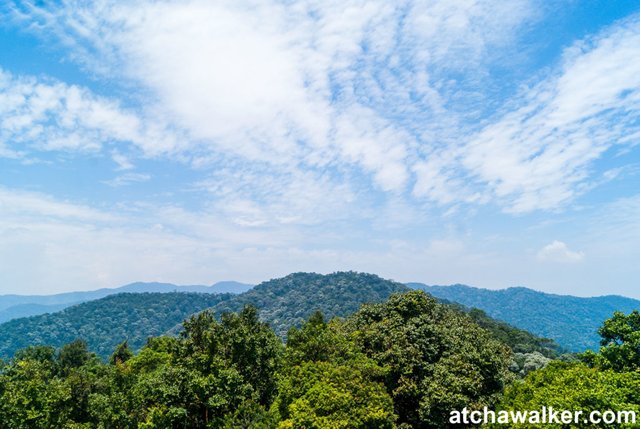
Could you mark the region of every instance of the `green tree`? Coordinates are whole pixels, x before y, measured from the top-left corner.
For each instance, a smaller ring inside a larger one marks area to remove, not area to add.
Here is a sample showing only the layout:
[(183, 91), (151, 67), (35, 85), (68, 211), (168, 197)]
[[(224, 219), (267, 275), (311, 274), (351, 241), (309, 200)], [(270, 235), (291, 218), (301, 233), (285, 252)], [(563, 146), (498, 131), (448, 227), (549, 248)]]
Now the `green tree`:
[(492, 406), (511, 377), (508, 368), (511, 358), (511, 352), (507, 347), (492, 338), (490, 334), (476, 324), (464, 313), (440, 303), (420, 290), (407, 293), (393, 295), (386, 303), (366, 305), (347, 320), (345, 327), (347, 331), (365, 353), (386, 370), (385, 385), (392, 397), (399, 423), (405, 423), (414, 428), (447, 427), (450, 410), (463, 408), (480, 409), (485, 406)]
[(211, 312), (207, 311), (199, 314), (184, 323), (181, 345), (181, 356), (194, 368), (206, 374), (218, 366), (236, 371), (248, 388), (252, 390), (256, 401), (261, 404), (269, 404), (275, 395), (276, 383), (274, 375), (279, 365), (283, 350), (282, 342), (267, 324), (259, 320), (257, 309), (252, 306), (247, 306), (238, 313), (226, 313), (221, 316), (221, 321), (217, 322)]
[(118, 345), (113, 353), (110, 358), (110, 363), (113, 365), (123, 364), (133, 357), (133, 353), (130, 349), (128, 345), (128, 341), (126, 340)]
[(76, 340), (63, 346), (57, 353), (57, 360), (59, 372), (63, 375), (67, 375), (72, 370), (81, 367), (91, 360), (95, 359), (95, 355), (88, 350), (87, 343), (80, 339)]
[(317, 362), (306, 362), (291, 368), (282, 376), (279, 395), (273, 407), (279, 411), (281, 421), (277, 428), (316, 429), (354, 429), (377, 428), (381, 429), (394, 427), (395, 418), (392, 400), (381, 383), (374, 382), (355, 366), (319, 361)]
[(529, 353), (515, 353), (512, 362), (510, 366), (510, 370), (519, 376), (522, 377), (526, 376), (529, 372), (542, 368), (552, 361), (552, 360), (546, 357), (539, 352), (536, 352)]
[(121, 362), (114, 358), (114, 365), (101, 365), (97, 372), (97, 376), (91, 393), (88, 399), (89, 405), (90, 421), (99, 427), (110, 428), (135, 428), (140, 420), (142, 412), (137, 405), (137, 398), (132, 393), (133, 389), (137, 382), (137, 375), (126, 361)]
[[(210, 311), (201, 312), (184, 322), (184, 329), (178, 339), (161, 338), (149, 340), (138, 356), (127, 361), (127, 366), (135, 372), (137, 378), (131, 391), (140, 427), (151, 428), (182, 427), (194, 428), (217, 427), (241, 427), (254, 423), (258, 426), (269, 420), (258, 417), (270, 406), (276, 391), (276, 380), (275, 373), (280, 363), (283, 344), (267, 324), (259, 321), (256, 308), (248, 306), (238, 314), (223, 314), (219, 322)], [(248, 410), (258, 413), (253, 418)]]
[(63, 427), (69, 418), (71, 393), (69, 386), (55, 376), (55, 365), (50, 348), (36, 347), (25, 351), (9, 365), (3, 369), (0, 379), (0, 420), (3, 428), (12, 429), (31, 428), (35, 429), (44, 428)]
[(334, 320), (327, 324), (320, 312), (315, 312), (299, 329), (293, 328), (289, 330), (285, 358), (285, 364), (279, 376), (278, 395), (273, 407), (280, 421), (278, 428), (312, 428), (316, 429), (343, 428), (392, 428), (396, 418), (394, 414), (392, 401), (381, 382), (384, 372), (373, 360), (365, 356), (342, 330), (340, 321)]
[[(590, 368), (580, 363), (568, 363), (556, 361), (539, 370), (531, 372), (524, 380), (516, 382), (507, 388), (503, 398), (497, 408), (498, 412), (507, 411), (540, 410), (544, 407), (551, 407), (557, 410), (583, 411), (585, 418), (592, 411), (620, 410), (640, 412), (640, 373), (636, 372), (618, 373), (611, 370), (603, 370), (596, 368)], [(586, 424), (582, 418), (577, 424), (546, 424), (544, 428), (586, 428), (595, 426)], [(540, 428), (540, 424), (513, 424), (513, 426), (497, 425), (494, 427)], [(597, 427), (619, 428), (624, 427), (637, 427), (637, 424), (603, 424)]]
[(631, 371), (640, 369), (640, 312), (636, 310), (627, 315), (621, 312), (615, 312), (612, 318), (606, 320), (598, 331), (601, 337), (601, 342), (600, 357), (595, 359), (601, 366), (619, 371)]
[(300, 328), (293, 327), (288, 331), (285, 356), (286, 365), (290, 367), (306, 362), (329, 361), (338, 361), (343, 362), (365, 357), (356, 346), (340, 329), (341, 323), (336, 319), (329, 323), (325, 322), (323, 314), (319, 311), (315, 311), (310, 317)]

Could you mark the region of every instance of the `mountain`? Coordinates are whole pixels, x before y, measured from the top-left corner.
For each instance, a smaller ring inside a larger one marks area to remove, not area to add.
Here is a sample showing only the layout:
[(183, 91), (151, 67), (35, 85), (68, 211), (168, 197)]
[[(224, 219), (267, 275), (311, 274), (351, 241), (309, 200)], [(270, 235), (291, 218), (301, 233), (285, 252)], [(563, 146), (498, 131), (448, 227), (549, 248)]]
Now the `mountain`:
[(114, 289), (103, 289), (99, 290), (110, 292), (109, 294), (126, 292), (131, 293), (141, 293), (148, 292), (157, 293), (180, 292), (209, 293), (227, 293), (238, 294), (243, 293), (251, 289), (253, 285), (232, 281), (221, 281), (210, 286), (196, 285), (188, 285), (180, 286), (168, 283), (157, 283), (139, 282), (130, 284)]
[(53, 314), (43, 314), (25, 318), (15, 319), (0, 325), (0, 357), (4, 358), (11, 357), (16, 350), (33, 345), (48, 345), (59, 347), (76, 339), (80, 338), (86, 341), (90, 349), (103, 357), (109, 356), (118, 344), (126, 340), (131, 348), (136, 350), (142, 347), (148, 337), (160, 335), (193, 314), (231, 298), (232, 294), (206, 294), (183, 292), (147, 293), (121, 293), (75, 305)]
[(421, 289), (438, 298), (481, 309), (493, 318), (502, 320), (512, 325), (540, 336), (553, 339), (563, 347), (571, 351), (597, 350), (599, 346), (599, 337), (597, 330), (605, 320), (611, 317), (614, 311), (621, 311), (627, 313), (640, 308), (640, 301), (633, 299), (614, 295), (586, 298), (544, 293), (521, 287), (516, 287), (499, 290), (489, 290), (462, 285), (442, 286), (429, 286), (419, 283), (409, 283), (408, 286), (415, 289)]
[(209, 293), (222, 293), (241, 294), (248, 291), (254, 287), (254, 285), (247, 284), (234, 281), (220, 281), (209, 287)]
[(350, 272), (339, 272), (327, 275), (312, 273), (294, 273), (282, 278), (269, 280), (256, 286), (249, 291), (217, 305), (213, 309), (216, 313), (240, 311), (247, 303), (258, 307), (262, 319), (270, 323), (278, 335), (284, 337), (290, 327), (299, 325), (316, 311), (319, 310), (329, 319), (336, 316), (346, 316), (352, 314), (364, 303), (376, 303), (384, 301), (392, 294), (398, 292), (405, 292), (409, 290), (405, 285), (380, 278), (376, 275)]
[(69, 292), (51, 295), (0, 295), (0, 323), (17, 318), (59, 311), (69, 306), (93, 300), (120, 293), (159, 293), (182, 292), (213, 293), (230, 293), (237, 294), (245, 292), (252, 288), (252, 285), (231, 281), (221, 281), (210, 286), (196, 285), (180, 286), (168, 283), (148, 282), (136, 282), (116, 288), (106, 288), (90, 291)]
[(28, 303), (24, 304), (19, 304), (11, 306), (0, 311), (0, 324), (10, 320), (23, 317), (27, 317), (41, 314), (57, 312), (73, 304), (74, 303), (66, 304), (39, 304)]
[[(317, 310), (321, 311), (327, 319), (334, 317), (346, 317), (358, 310), (363, 303), (379, 303), (388, 299), (392, 294), (406, 292), (411, 289), (405, 285), (384, 279), (372, 274), (349, 272), (337, 272), (332, 274), (324, 275), (313, 273), (294, 273), (282, 278), (269, 280), (258, 285), (246, 293), (235, 296), (216, 305), (213, 309), (217, 314), (230, 311), (237, 312), (249, 303), (257, 307), (263, 320), (269, 322), (279, 336), (284, 337), (292, 326), (298, 326)], [(559, 347), (553, 341), (535, 336), (530, 333), (489, 317), (481, 311), (471, 311), (461, 308), (456, 304), (459, 309), (468, 312), (472, 319), (481, 326), (491, 332), (493, 336), (508, 345), (516, 352), (528, 353), (536, 350), (549, 358), (560, 353)]]
[[(0, 357), (9, 357), (18, 349), (29, 345), (42, 344), (59, 346), (79, 338), (85, 339), (91, 349), (103, 357), (108, 356), (117, 344), (128, 338), (131, 348), (138, 349), (148, 337), (168, 332), (175, 333), (179, 330), (182, 321), (190, 315), (209, 308), (219, 315), (224, 312), (237, 312), (250, 303), (258, 308), (261, 319), (270, 323), (279, 336), (285, 337), (291, 327), (298, 326), (319, 309), (327, 319), (337, 316), (344, 317), (354, 314), (364, 303), (379, 303), (388, 299), (392, 294), (411, 291), (407, 286), (370, 274), (350, 272), (338, 272), (327, 275), (308, 273), (295, 273), (282, 278), (269, 280), (239, 295), (225, 294), (204, 294), (185, 292), (168, 292), (168, 288), (175, 285), (159, 284), (134, 284), (120, 288), (137, 293), (122, 293), (75, 305), (59, 312), (12, 320), (0, 325)], [(557, 355), (557, 347), (554, 343), (493, 319), (478, 311), (469, 311), (471, 318), (517, 352), (539, 351), (546, 356)], [(140, 292), (160, 289), (163, 293)], [(237, 286), (231, 283), (230, 288)]]

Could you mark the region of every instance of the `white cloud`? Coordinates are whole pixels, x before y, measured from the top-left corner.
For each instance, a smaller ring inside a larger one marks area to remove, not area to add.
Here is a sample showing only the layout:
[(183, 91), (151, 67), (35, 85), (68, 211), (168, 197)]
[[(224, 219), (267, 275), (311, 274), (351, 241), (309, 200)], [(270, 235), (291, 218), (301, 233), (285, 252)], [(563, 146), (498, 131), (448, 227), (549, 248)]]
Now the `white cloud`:
[[(59, 200), (45, 194), (5, 188), (0, 188), (0, 281), (5, 292), (36, 293), (114, 286), (139, 279), (208, 284), (216, 279), (237, 278), (241, 265), (247, 262), (241, 257), (246, 248), (281, 248), (294, 247), (295, 231), (286, 229), (249, 231), (225, 220), (224, 216), (215, 212), (189, 212), (173, 206), (140, 204), (110, 207), (99, 210), (76, 203)], [(263, 274), (266, 267), (260, 267)]]
[(636, 16), (590, 40), (579, 42), (565, 52), (563, 65), (557, 74), (523, 92), (521, 106), (504, 115), (499, 121), (489, 125), (467, 145), (460, 150), (461, 162), (473, 178), (487, 185), (488, 191), (505, 204), (509, 211), (520, 212), (561, 207), (589, 188), (591, 168), (595, 160), (604, 156), (605, 152), (615, 145), (637, 144), (637, 134), (640, 130), (640, 63), (630, 59), (640, 57), (640, 17)]
[[(209, 284), (217, 280), (233, 278), (241, 281), (256, 282), (295, 271), (327, 272), (352, 269), (379, 273), (384, 276), (406, 281), (419, 279), (429, 273), (429, 280), (442, 281), (453, 278), (447, 267), (452, 259), (461, 264), (473, 263), (460, 242), (443, 239), (431, 241), (424, 247), (409, 243), (392, 243), (391, 247), (377, 237), (367, 237), (353, 243), (353, 232), (347, 227), (348, 234), (337, 237), (338, 231), (327, 231), (322, 225), (315, 228), (311, 225), (301, 227), (284, 223), (277, 228), (265, 226), (247, 228), (213, 208), (191, 211), (168, 205), (133, 204), (126, 207), (106, 207), (99, 211), (77, 204), (57, 200), (48, 195), (3, 188), (0, 197), (0, 278), (4, 293), (53, 293), (61, 291), (95, 289), (99, 287), (112, 287), (134, 281), (166, 281), (185, 284)], [(335, 243), (341, 240), (351, 245), (337, 249)]]
[[(170, 142), (178, 137), (164, 126), (150, 120), (144, 120), (136, 114), (121, 107), (120, 103), (112, 99), (97, 96), (87, 89), (49, 79), (38, 79), (26, 76), (15, 76), (0, 69), (0, 155), (16, 158), (26, 158), (35, 153), (57, 151), (77, 153), (98, 153), (106, 146), (121, 144), (133, 144), (151, 156), (164, 152), (175, 144), (166, 144)], [(123, 168), (129, 166), (117, 152), (113, 152), (114, 160)]]
[(570, 250), (564, 242), (556, 240), (551, 243), (543, 247), (537, 254), (538, 259), (542, 261), (546, 261), (564, 263), (574, 263), (581, 262), (585, 256), (584, 252)]
[[(120, 285), (133, 281), (165, 281), (187, 284), (207, 284), (226, 278), (255, 282), (297, 271), (327, 272), (352, 269), (376, 273), (395, 280), (446, 284), (461, 282), (484, 287), (496, 288), (522, 284), (550, 291), (584, 295), (607, 293), (638, 294), (630, 280), (638, 275), (634, 257), (638, 252), (640, 200), (636, 198), (622, 200), (602, 210), (602, 217), (584, 237), (572, 238), (578, 251), (559, 241), (553, 241), (539, 253), (546, 270), (531, 270), (531, 259), (523, 252), (486, 245), (487, 237), (456, 232), (437, 222), (435, 235), (415, 226), (421, 217), (403, 223), (391, 240), (385, 225), (375, 232), (353, 230), (359, 225), (344, 218), (337, 221), (345, 225), (341, 230), (334, 225), (268, 222), (248, 227), (237, 221), (243, 211), (235, 206), (228, 212), (217, 206), (191, 210), (172, 205), (139, 203), (92, 208), (77, 202), (59, 200), (45, 194), (0, 188), (0, 281), (4, 293), (51, 293), (73, 289), (82, 290)], [(260, 204), (260, 218), (269, 219), (276, 211)], [(535, 235), (550, 234), (548, 230), (540, 230)]]
[[(631, 174), (625, 163), (640, 140), (638, 62), (629, 60), (640, 56), (638, 16), (567, 48), (558, 63), (535, 75), (509, 76), (503, 87), (501, 72), (517, 60), (518, 35), (540, 13), (537, 1), (409, 1), (397, 3), (374, 0), (227, 1), (63, 0), (53, 3), (14, 1), (14, 20), (22, 29), (59, 42), (90, 79), (109, 80), (96, 91), (118, 88), (108, 96), (44, 77), (26, 77), (0, 71), (0, 157), (46, 162), (99, 153), (113, 161), (114, 179), (102, 183), (121, 186), (179, 172), (175, 185), (194, 180), (170, 196), (161, 179), (152, 184), (155, 199), (168, 198), (172, 203), (99, 203), (100, 209), (38, 193), (0, 188), (0, 285), (47, 285), (47, 291), (115, 285), (142, 279), (206, 284), (221, 278), (256, 281), (297, 270), (322, 271), (357, 269), (407, 281), (464, 282), (493, 287), (522, 283), (543, 288), (555, 282), (566, 291), (588, 282), (593, 293), (596, 274), (616, 275), (625, 265), (628, 279), (636, 277), (638, 201), (633, 198), (608, 208), (603, 221), (582, 237), (572, 231), (546, 230), (546, 242), (561, 235), (581, 252), (555, 240), (537, 253), (545, 269), (532, 273), (530, 255), (496, 231), (531, 218), (495, 214), (493, 205), (511, 213), (560, 209), (595, 185)], [(609, 155), (618, 156), (608, 172), (592, 173), (596, 163)], [(527, 83), (506, 102), (502, 99), (520, 79)], [(471, 213), (493, 217), (476, 223)], [(161, 166), (139, 157), (163, 158)], [(563, 282), (570, 271), (581, 281)], [(151, 174), (137, 172), (138, 164)]]
[[(116, 75), (147, 90), (148, 118), (173, 118), (168, 122), (188, 132), (188, 139), (170, 140), (158, 153), (185, 150), (198, 159), (216, 158), (216, 153), (240, 157), (248, 161), (300, 167), (339, 166), (356, 167), (370, 176), (373, 184), (383, 191), (404, 192), (411, 181), (412, 165), (428, 147), (442, 145), (443, 136), (452, 137), (450, 127), (458, 122), (457, 115), (444, 106), (458, 89), (452, 89), (444, 71), (454, 69), (473, 81), (472, 75), (482, 68), (491, 47), (510, 42), (517, 28), (534, 14), (528, 0), (508, 2), (448, 1), (415, 1), (403, 5), (357, 0), (342, 1), (256, 2), (210, 2), (198, 0), (175, 2), (129, 2), (101, 1), (88, 4), (69, 0), (57, 7), (18, 6), (14, 15), (46, 36), (54, 35), (73, 50), (72, 57), (98, 74)], [(141, 143), (148, 154), (161, 144), (145, 137)]]
[[(411, 1), (401, 6), (382, 1), (210, 2), (202, 0), (121, 2), (106, 0), (88, 3), (68, 0), (55, 8), (20, 2), (12, 17), (45, 37), (55, 36), (72, 51), (71, 57), (97, 75), (120, 79), (133, 90), (127, 104), (144, 106), (134, 110), (78, 87), (3, 74), (0, 92), (8, 113), (1, 123), (0, 155), (18, 157), (27, 149), (99, 151), (111, 142), (132, 142), (146, 156), (166, 156), (190, 162), (196, 168), (219, 170), (229, 159), (240, 170), (279, 186), (282, 200), (297, 201), (303, 192), (310, 201), (293, 218), (307, 218), (307, 206), (318, 212), (324, 191), (354, 192), (364, 176), (371, 186), (391, 198), (410, 194), (417, 200), (443, 205), (495, 203), (510, 213), (557, 210), (599, 183), (592, 178), (592, 166), (614, 146), (636, 145), (640, 131), (640, 65), (627, 59), (640, 55), (639, 19), (635, 16), (565, 50), (560, 66), (542, 73), (493, 116), (478, 123), (479, 108), (492, 94), (486, 89), (489, 67), (514, 48), (520, 26), (538, 17), (537, 7), (529, 1), (498, 2), (460, 1)], [(248, 214), (237, 217), (254, 226), (283, 216), (268, 214), (267, 199), (251, 197), (244, 186), (228, 205)], [(134, 159), (114, 150), (112, 157), (122, 171), (133, 167)], [(340, 175), (322, 174), (322, 170), (348, 172)], [(290, 186), (292, 177), (299, 179), (297, 187)]]
[(367, 201), (350, 183), (341, 180), (340, 176), (329, 171), (300, 171), (296, 169), (285, 170), (273, 169), (266, 165), (249, 169), (237, 164), (232, 163), (211, 174), (209, 178), (199, 183), (198, 188), (206, 191), (213, 198), (212, 206), (239, 225), (254, 226), (293, 224), (304, 225), (315, 225), (326, 222), (366, 217)]
[(113, 160), (117, 165), (117, 170), (130, 170), (134, 168), (134, 165), (130, 159), (130, 158), (116, 150), (112, 150), (111, 155)]
[(88, 206), (71, 203), (57, 200), (41, 193), (11, 190), (0, 186), (0, 212), (1, 216), (5, 222), (11, 221), (16, 228), (20, 228), (21, 221), (33, 218), (40, 218), (44, 217), (55, 220), (78, 221), (105, 222), (114, 221), (117, 217), (109, 214), (103, 213)]

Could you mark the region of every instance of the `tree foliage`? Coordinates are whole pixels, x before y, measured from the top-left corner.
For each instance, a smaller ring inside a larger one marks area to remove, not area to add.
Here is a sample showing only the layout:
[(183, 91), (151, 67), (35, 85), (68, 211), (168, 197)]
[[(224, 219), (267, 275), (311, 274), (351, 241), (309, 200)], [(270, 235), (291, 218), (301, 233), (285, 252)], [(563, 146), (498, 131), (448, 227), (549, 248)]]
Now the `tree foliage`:
[(132, 428), (286, 428), (325, 429), (350, 428), (443, 427), (445, 408), (457, 406), (479, 407), (492, 402), (507, 378), (509, 351), (462, 312), (437, 302), (423, 293), (413, 292), (402, 295), (393, 295), (387, 303), (367, 305), (347, 319), (326, 321), (320, 312), (316, 312), (298, 328), (289, 329), (286, 345), (268, 325), (260, 320), (256, 307), (248, 306), (237, 313), (224, 313), (218, 321), (211, 311), (200, 312), (186, 321), (179, 337), (151, 337), (139, 353), (133, 354), (126, 340), (116, 345), (109, 361), (104, 363), (88, 350), (85, 342), (74, 341), (56, 350), (46, 346), (31, 347), (17, 353), (0, 371), (0, 419), (6, 428), (43, 427)]
[[(555, 361), (545, 364), (542, 369), (533, 368), (524, 379), (514, 383), (507, 388), (497, 410), (540, 410), (544, 407), (552, 407), (557, 410), (580, 410), (586, 417), (593, 411), (603, 412), (608, 410), (634, 412), (640, 417), (640, 358), (640, 312), (633, 311), (627, 315), (618, 311), (609, 319), (605, 321), (599, 330), (602, 346), (599, 352), (588, 351), (580, 356), (582, 361), (567, 362)], [(549, 428), (580, 427), (594, 427), (589, 423), (581, 421), (569, 425), (551, 424), (544, 426)], [(638, 422), (602, 424), (598, 427), (637, 427)], [(520, 428), (539, 427), (534, 425), (519, 424), (512, 426)]]
[(604, 367), (613, 369), (617, 371), (632, 371), (640, 369), (640, 312), (635, 310), (626, 315), (621, 312), (615, 312), (612, 318), (606, 320), (598, 331), (601, 337), (601, 344), (599, 364)]
[[(497, 410), (540, 410), (544, 407), (551, 407), (557, 410), (583, 411), (585, 417), (593, 411), (603, 412), (609, 410), (636, 411), (640, 416), (640, 372), (617, 372), (588, 367), (580, 363), (569, 363), (556, 361), (540, 370), (531, 372), (524, 380), (515, 383), (508, 388)], [(544, 426), (550, 429), (572, 427), (578, 428), (595, 426), (585, 423), (582, 418), (576, 425), (548, 424)], [(621, 425), (617, 424), (603, 425), (598, 427), (637, 427), (637, 424)], [(515, 424), (511, 427), (524, 428), (537, 428), (541, 425)], [(501, 429), (510, 426), (500, 425)]]
[(476, 409), (493, 405), (509, 378), (508, 365), (510, 358), (510, 350), (477, 325), (466, 314), (440, 303), (420, 290), (404, 294), (394, 295), (385, 303), (364, 306), (348, 320), (345, 327), (363, 351), (379, 365), (386, 368), (385, 384), (393, 399), (399, 422), (408, 424), (415, 428), (438, 427), (447, 427), (449, 412), (453, 409), (471, 408)]
[[(108, 360), (93, 354), (91, 343), (76, 338), (61, 346), (35, 345), (17, 351), (10, 360), (0, 363), (0, 427), (10, 429), (35, 428), (203, 428), (301, 429), (448, 428), (452, 409), (536, 410), (546, 405), (565, 410), (640, 410), (640, 376), (638, 354), (639, 313), (617, 313), (601, 327), (602, 350), (582, 355), (583, 362), (560, 362), (534, 348), (515, 353), (503, 342), (514, 341), (530, 346), (529, 339), (483, 315), (440, 302), (421, 291), (391, 294), (385, 302), (365, 304), (348, 317), (326, 319), (320, 311), (303, 310), (306, 318), (299, 322), (288, 319), (278, 329), (293, 324), (283, 336), (262, 319), (260, 309), (248, 304), (236, 312), (218, 314), (213, 310), (200, 311), (185, 321), (179, 336), (151, 336), (139, 350), (130, 337), (112, 339)], [(292, 314), (290, 297), (263, 299), (284, 302), (277, 315)], [(127, 322), (122, 307), (113, 313)], [(349, 277), (336, 276), (329, 287)], [(189, 294), (175, 294), (185, 298), (181, 305), (190, 302)], [(373, 283), (386, 291), (394, 288)]]

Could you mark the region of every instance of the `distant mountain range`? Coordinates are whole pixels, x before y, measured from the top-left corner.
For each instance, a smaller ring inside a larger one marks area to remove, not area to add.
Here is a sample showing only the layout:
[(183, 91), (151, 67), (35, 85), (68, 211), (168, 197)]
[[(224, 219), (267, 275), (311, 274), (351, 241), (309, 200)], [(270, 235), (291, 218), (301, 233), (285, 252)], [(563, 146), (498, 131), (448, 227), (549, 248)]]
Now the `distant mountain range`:
[(231, 281), (221, 281), (210, 286), (196, 285), (180, 286), (168, 283), (146, 282), (138, 282), (115, 288), (106, 288), (90, 291), (71, 292), (49, 295), (0, 295), (0, 323), (17, 318), (56, 312), (73, 305), (121, 293), (160, 293), (183, 292), (210, 293), (226, 293), (239, 294), (247, 291), (253, 287), (252, 285)]
[(490, 316), (540, 336), (553, 339), (563, 347), (570, 351), (599, 350), (599, 337), (597, 330), (605, 320), (611, 317), (615, 311), (629, 312), (640, 309), (640, 300), (614, 295), (585, 298), (572, 296), (549, 294), (522, 287), (515, 287), (499, 290), (490, 290), (462, 285), (440, 286), (429, 286), (419, 283), (409, 283), (408, 286), (415, 289), (421, 289), (438, 298), (483, 310)]
[[(216, 312), (237, 311), (247, 304), (252, 304), (260, 309), (262, 318), (271, 323), (278, 334), (284, 336), (290, 326), (298, 324), (316, 310), (320, 310), (328, 317), (350, 315), (363, 303), (384, 301), (392, 293), (405, 291), (409, 288), (421, 289), (439, 299), (471, 308), (481, 309), (491, 318), (491, 322), (481, 321), (483, 325), (488, 323), (498, 331), (492, 319), (502, 320), (508, 324), (501, 328), (507, 337), (515, 338), (516, 333), (509, 330), (514, 327), (554, 340), (565, 350), (580, 351), (599, 348), (598, 327), (616, 311), (628, 312), (640, 308), (640, 300), (617, 296), (605, 296), (589, 298), (549, 294), (521, 287), (498, 290), (481, 289), (463, 285), (431, 286), (420, 283), (401, 284), (382, 279), (375, 275), (358, 273), (336, 273), (328, 275), (309, 273), (298, 273), (265, 282), (255, 287), (250, 285), (231, 281), (217, 283), (211, 286), (179, 286), (167, 283), (134, 283), (117, 288), (82, 292), (72, 292), (53, 295), (35, 295), (31, 296), (9, 295), (0, 296), (0, 324), (16, 318), (19, 326), (22, 317), (56, 313), (68, 307), (122, 293), (229, 293), (238, 295), (211, 305)], [(520, 332), (522, 342), (530, 349), (533, 340)], [(0, 340), (4, 334), (7, 324), (0, 326)], [(86, 311), (89, 307), (80, 306), (78, 311)], [(540, 349), (549, 349), (548, 345), (540, 344)]]
[[(59, 347), (77, 338), (85, 339), (91, 349), (104, 358), (108, 356), (117, 344), (127, 339), (133, 350), (141, 347), (149, 336), (154, 336), (170, 331), (175, 333), (180, 329), (173, 329), (189, 316), (210, 307), (217, 314), (228, 311), (238, 311), (248, 304), (258, 307), (262, 319), (270, 323), (278, 334), (284, 337), (291, 326), (298, 326), (318, 309), (329, 319), (335, 316), (344, 317), (354, 313), (363, 303), (375, 303), (384, 301), (392, 294), (410, 291), (407, 286), (369, 274), (349, 272), (340, 272), (327, 275), (311, 273), (294, 273), (283, 278), (266, 281), (242, 294), (152, 293), (122, 293), (75, 305), (53, 314), (45, 314), (12, 320), (0, 325), (0, 357), (11, 357), (16, 350), (31, 345), (48, 345)], [(527, 352), (539, 351), (546, 355), (555, 355), (557, 347), (554, 343), (490, 318), (483, 313), (478, 311), (469, 313), (474, 320), (515, 351)], [(149, 290), (159, 286), (135, 286), (134, 290)]]

